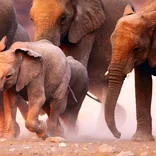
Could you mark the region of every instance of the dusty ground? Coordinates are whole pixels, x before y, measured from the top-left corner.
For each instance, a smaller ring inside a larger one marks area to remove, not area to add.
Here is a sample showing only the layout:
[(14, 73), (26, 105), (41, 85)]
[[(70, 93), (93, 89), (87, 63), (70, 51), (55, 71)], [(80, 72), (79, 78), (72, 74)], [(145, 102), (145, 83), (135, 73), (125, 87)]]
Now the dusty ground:
[[(67, 142), (63, 145), (65, 145), (65, 147), (60, 147), (61, 145), (62, 144), (47, 142), (44, 141), (33, 137), (33, 138), (22, 140), (17, 140), (1, 142), (0, 145), (0, 156), (35, 156), (33, 155), (40, 156), (115, 156), (119, 154), (120, 153), (121, 155), (121, 151), (127, 152), (129, 153), (124, 153), (126, 154), (121, 156), (132, 156), (133, 153), (134, 155), (135, 156), (141, 156), (139, 155), (146, 156), (156, 156), (156, 142), (141, 142), (143, 143), (128, 141), (122, 141), (124, 140), (116, 141), (111, 141), (97, 142), (93, 141), (81, 142)], [(109, 147), (108, 147), (101, 149), (106, 143)], [(106, 152), (102, 151), (106, 149)], [(110, 150), (109, 148), (113, 148), (112, 147), (114, 148)], [(131, 153), (127, 151), (131, 151), (132, 155)]]

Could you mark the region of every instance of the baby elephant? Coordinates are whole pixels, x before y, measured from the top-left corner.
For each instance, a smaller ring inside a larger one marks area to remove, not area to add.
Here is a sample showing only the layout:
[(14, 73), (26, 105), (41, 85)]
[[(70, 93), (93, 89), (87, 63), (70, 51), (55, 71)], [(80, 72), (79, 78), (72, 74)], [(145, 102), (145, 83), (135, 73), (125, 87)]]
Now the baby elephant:
[[(25, 122), (27, 129), (33, 132), (36, 132), (36, 134), (44, 139), (50, 136), (54, 136), (58, 135), (61, 131), (61, 125), (60, 127), (59, 117), (61, 117), (67, 127), (72, 128), (76, 127), (76, 122), (77, 116), (88, 89), (88, 79), (87, 72), (84, 66), (79, 62), (75, 60), (71, 57), (66, 57), (62, 51), (57, 47), (47, 40), (42, 40), (37, 42), (17, 42), (12, 45), (9, 50), (0, 53), (0, 91), (8, 90), (12, 95), (11, 97), (19, 95), (28, 102), (28, 113), (27, 118)], [(47, 124), (43, 121), (39, 120), (38, 117), (42, 107), (48, 116)], [(10, 103), (12, 102), (10, 98)]]

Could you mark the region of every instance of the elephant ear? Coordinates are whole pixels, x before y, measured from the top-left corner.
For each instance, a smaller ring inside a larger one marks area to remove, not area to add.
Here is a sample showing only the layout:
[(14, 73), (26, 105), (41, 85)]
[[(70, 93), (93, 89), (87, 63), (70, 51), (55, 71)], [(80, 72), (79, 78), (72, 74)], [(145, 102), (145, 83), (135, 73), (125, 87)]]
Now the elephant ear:
[(7, 47), (7, 36), (5, 36), (1, 39), (0, 44), (0, 52), (4, 51)]
[(104, 23), (105, 19), (105, 17), (101, 2), (98, 0), (78, 0), (76, 6), (76, 13), (75, 18), (74, 18), (69, 31), (69, 35), (68, 37), (70, 42), (73, 43), (77, 43), (87, 34), (97, 29)]
[(16, 91), (20, 91), (22, 89), (36, 77), (37, 77), (40, 72), (41, 66), (42, 66), (41, 55), (34, 51), (30, 49), (24, 48), (19, 48), (21, 49), (16, 49), (15, 51), (15, 55), (18, 57), (22, 57), (21, 66), (20, 64), (20, 69), (16, 85)]
[(151, 11), (153, 12), (146, 13), (145, 12), (142, 16), (146, 22), (148, 28), (152, 28), (154, 31), (153, 27), (154, 29), (156, 26), (155, 27), (156, 23), (156, 11)]
[(128, 4), (125, 8), (123, 15), (124, 16), (131, 15), (135, 13), (133, 7), (132, 6)]
[(148, 13), (144, 13), (142, 16), (144, 19), (146, 23), (149, 34), (149, 35), (151, 38), (152, 43), (151, 45), (150, 52), (148, 58), (149, 62), (152, 67), (156, 67), (156, 11), (155, 11)]
[(148, 58), (148, 60), (149, 62), (152, 67), (156, 67), (156, 30), (154, 30), (153, 35), (152, 41), (153, 40), (150, 51)]

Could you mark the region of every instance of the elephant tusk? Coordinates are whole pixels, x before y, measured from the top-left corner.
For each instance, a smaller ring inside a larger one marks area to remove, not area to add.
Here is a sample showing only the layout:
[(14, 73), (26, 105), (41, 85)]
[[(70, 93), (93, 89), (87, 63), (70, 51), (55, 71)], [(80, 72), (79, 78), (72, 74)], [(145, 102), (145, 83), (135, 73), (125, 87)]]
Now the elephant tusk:
[(105, 71), (107, 72), (103, 75), (107, 76), (109, 73), (109, 71)]
[(129, 77), (131, 73), (132, 72), (128, 73), (126, 78), (130, 78)]

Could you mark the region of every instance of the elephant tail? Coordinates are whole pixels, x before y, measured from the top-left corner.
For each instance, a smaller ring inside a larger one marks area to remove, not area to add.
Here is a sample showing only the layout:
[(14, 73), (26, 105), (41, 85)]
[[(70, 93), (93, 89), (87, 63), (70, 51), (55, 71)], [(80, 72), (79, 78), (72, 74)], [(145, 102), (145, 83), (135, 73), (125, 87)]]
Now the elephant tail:
[(68, 86), (69, 90), (70, 91), (72, 95), (74, 100), (75, 100), (76, 103), (78, 103), (77, 99), (73, 91), (70, 86)]
[[(74, 100), (75, 100), (76, 103), (78, 103), (77, 99), (73, 91), (70, 86), (68, 86), (69, 90), (70, 91), (72, 95)], [(87, 92), (87, 94), (86, 95), (97, 102), (101, 103), (101, 102), (98, 98), (94, 97)]]
[(87, 96), (96, 101), (100, 103), (102, 102), (98, 99), (98, 98), (93, 96), (88, 92), (87, 91)]

